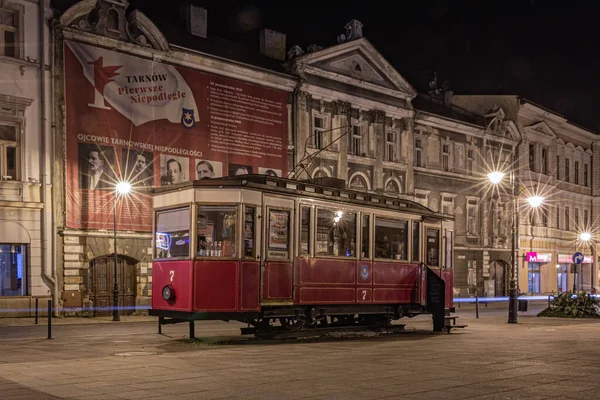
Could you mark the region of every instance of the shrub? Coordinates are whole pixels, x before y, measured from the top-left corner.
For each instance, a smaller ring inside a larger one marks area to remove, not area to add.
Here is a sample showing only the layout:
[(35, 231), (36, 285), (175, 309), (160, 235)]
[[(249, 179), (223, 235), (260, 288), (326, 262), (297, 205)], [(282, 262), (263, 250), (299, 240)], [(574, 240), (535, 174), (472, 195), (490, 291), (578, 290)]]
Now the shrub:
[(562, 293), (555, 297), (550, 302), (551, 305), (538, 314), (538, 317), (580, 318), (600, 318), (599, 307), (600, 309), (600, 301), (589, 294), (585, 292), (581, 292), (574, 295), (570, 292)]

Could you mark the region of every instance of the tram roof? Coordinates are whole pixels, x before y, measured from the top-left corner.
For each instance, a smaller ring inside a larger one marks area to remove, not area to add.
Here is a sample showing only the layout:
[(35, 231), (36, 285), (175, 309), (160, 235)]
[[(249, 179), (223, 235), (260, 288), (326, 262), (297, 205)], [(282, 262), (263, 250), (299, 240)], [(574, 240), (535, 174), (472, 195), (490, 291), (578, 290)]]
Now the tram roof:
[(389, 209), (418, 214), (439, 220), (453, 220), (452, 216), (436, 212), (420, 204), (410, 200), (379, 194), (365, 192), (319, 184), (308, 180), (303, 181), (280, 178), (263, 175), (242, 175), (190, 181), (180, 184), (156, 188), (152, 191), (154, 195), (159, 195), (191, 188), (250, 188), (272, 193), (287, 194), (300, 197), (305, 196), (326, 200), (371, 207)]

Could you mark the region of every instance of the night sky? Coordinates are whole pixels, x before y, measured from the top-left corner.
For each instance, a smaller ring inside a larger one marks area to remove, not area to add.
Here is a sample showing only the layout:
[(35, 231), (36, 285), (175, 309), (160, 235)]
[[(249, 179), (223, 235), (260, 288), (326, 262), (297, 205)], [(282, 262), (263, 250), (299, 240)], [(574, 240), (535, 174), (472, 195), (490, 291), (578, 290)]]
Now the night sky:
[[(440, 84), (447, 80), (456, 94), (516, 94), (563, 114), (569, 120), (600, 132), (600, 117), (596, 103), (600, 90), (598, 45), (600, 28), (593, 1), (578, 1), (506, 0), (499, 2), (477, 0), (349, 1), (261, 1), (237, 2), (209, 0), (188, 1), (208, 8), (208, 34), (225, 38), (258, 49), (260, 29), (267, 27), (287, 34), (287, 48), (297, 44), (305, 48), (310, 44), (329, 46), (336, 44), (336, 37), (344, 31), (344, 25), (352, 18), (362, 21), (364, 35), (403, 76), (419, 91), (426, 92), (428, 82), (436, 71)], [(130, 0), (131, 5), (139, 7), (153, 21), (183, 25), (180, 7), (184, 0)], [(61, 0), (52, 3), (63, 6), (74, 1)]]

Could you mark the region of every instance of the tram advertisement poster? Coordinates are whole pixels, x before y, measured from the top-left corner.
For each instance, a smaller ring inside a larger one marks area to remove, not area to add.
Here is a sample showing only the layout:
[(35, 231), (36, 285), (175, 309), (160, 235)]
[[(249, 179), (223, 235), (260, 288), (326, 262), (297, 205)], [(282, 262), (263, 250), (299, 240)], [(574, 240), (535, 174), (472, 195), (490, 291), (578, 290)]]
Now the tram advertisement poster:
[(114, 196), (117, 181), (127, 181), (133, 185), (132, 193), (117, 202), (118, 229), (151, 231), (152, 205), (148, 190), (152, 187), (172, 185), (192, 180), (254, 173), (282, 176), (287, 172), (287, 93), (237, 80), (154, 61), (72, 41), (64, 41), (64, 62), (66, 102), (67, 160), (67, 226), (74, 228), (112, 229)]
[(278, 250), (288, 250), (289, 220), (289, 213), (286, 211), (270, 211), (269, 222), (269, 249)]

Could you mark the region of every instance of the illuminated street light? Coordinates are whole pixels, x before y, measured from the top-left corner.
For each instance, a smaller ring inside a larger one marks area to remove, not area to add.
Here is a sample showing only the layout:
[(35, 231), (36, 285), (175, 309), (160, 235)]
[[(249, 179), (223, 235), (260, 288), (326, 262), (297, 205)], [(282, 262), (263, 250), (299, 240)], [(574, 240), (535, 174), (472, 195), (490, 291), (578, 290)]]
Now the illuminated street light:
[(537, 195), (533, 196), (531, 196), (526, 199), (526, 200), (529, 204), (531, 207), (536, 208), (543, 204), (543, 203), (545, 199), (544, 197)]
[(131, 192), (132, 186), (128, 181), (120, 181), (115, 185), (114, 202), (114, 271), (113, 308), (113, 321), (120, 321), (120, 318), (118, 306), (119, 293), (117, 276), (118, 272), (117, 240), (117, 198), (120, 196), (125, 196)]
[(583, 232), (579, 234), (579, 239), (584, 242), (586, 242), (590, 241), (592, 236), (591, 233), (587, 232)]
[(497, 171), (493, 171), (495, 172), (490, 172), (487, 176), (490, 182), (495, 185), (501, 182), (505, 175), (503, 172)]

